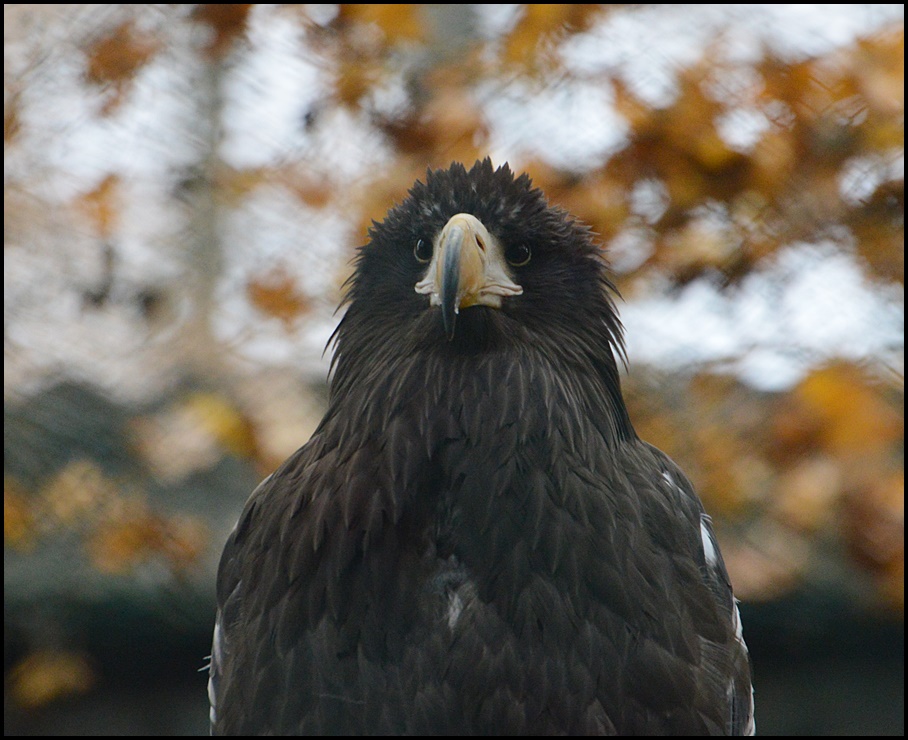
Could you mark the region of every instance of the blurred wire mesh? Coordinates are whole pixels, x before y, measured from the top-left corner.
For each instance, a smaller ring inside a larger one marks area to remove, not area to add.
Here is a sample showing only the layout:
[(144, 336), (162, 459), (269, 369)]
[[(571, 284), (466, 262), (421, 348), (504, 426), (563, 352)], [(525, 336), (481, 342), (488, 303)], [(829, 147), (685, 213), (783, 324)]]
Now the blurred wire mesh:
[[(366, 229), (429, 168), (486, 157), (530, 173), (551, 199), (593, 226), (607, 248), (623, 295), (631, 364), (626, 390), (640, 434), (672, 454), (690, 474), (719, 522), (736, 591), (746, 602), (772, 604), (808, 592), (847, 616), (885, 613), (898, 622), (903, 608), (903, 5), (6, 5), (4, 10), (5, 274), (5, 596), (8, 684), (13, 706), (37, 711), (72, 693), (87, 692), (128, 639), (114, 640), (109, 627), (127, 611), (151, 633), (207, 631), (216, 559), (224, 537), (256, 481), (306, 440), (320, 417), (330, 356), (325, 350), (355, 248), (366, 240)], [(808, 609), (798, 628), (818, 617)]]

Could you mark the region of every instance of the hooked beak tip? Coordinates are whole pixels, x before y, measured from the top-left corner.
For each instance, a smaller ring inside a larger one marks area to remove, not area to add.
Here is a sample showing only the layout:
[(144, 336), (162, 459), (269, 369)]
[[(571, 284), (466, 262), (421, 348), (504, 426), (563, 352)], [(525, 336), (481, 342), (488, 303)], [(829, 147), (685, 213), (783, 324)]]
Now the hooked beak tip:
[(449, 342), (453, 339), (460, 298), (461, 268), (461, 254), (463, 246), (463, 234), (461, 229), (455, 229), (453, 236), (446, 240), (440, 279), (440, 299), (443, 323), (446, 335)]

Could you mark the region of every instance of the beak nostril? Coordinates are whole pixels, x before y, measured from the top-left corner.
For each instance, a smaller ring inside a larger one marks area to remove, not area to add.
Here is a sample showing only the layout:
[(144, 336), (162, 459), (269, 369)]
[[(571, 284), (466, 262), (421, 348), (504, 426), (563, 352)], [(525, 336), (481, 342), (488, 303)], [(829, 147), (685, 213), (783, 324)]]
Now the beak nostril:
[(486, 248), (483, 240), (481, 236), (477, 235), (476, 236), (476, 241), (478, 246), (480, 250), (484, 252)]

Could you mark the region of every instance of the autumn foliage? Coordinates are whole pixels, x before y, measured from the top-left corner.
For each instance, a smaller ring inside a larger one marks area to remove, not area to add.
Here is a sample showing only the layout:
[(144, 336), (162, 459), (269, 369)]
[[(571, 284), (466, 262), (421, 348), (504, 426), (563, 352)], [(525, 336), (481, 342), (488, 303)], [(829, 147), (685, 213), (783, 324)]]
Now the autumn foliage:
[[(819, 243), (852, 261), (871, 292), (901, 306), (904, 281), (904, 30), (895, 22), (818, 54), (786, 55), (768, 45), (743, 62), (720, 36), (674, 72), (672, 91), (656, 103), (615, 63), (579, 67), (570, 63), (570, 45), (607, 29), (610, 19), (648, 6), (520, 5), (509, 22), (493, 22), (458, 5), (318, 5), (75, 6), (73, 23), (42, 6), (17, 6), (26, 32), (9, 50), (4, 74), (5, 212), (7, 398), (18, 404), (58, 380), (87, 379), (123, 404), (125, 456), (137, 464), (125, 475), (82, 453), (40, 476), (5, 468), (5, 548), (26, 560), (64, 531), (79, 544), (72, 558), (106, 579), (128, 578), (154, 566), (176, 582), (204, 564), (206, 548), (221, 546), (197, 511), (175, 512), (155, 499), (153, 491), (231, 459), (264, 473), (302, 442), (302, 408), (250, 347), (254, 338), (299, 347), (307, 330), (336, 307), (352, 256), (369, 228), (429, 168), (493, 155), (527, 171), (552, 200), (592, 226), (606, 247), (630, 236), (635, 247), (614, 277), (626, 301), (706, 281), (728, 297), (792, 248)], [(858, 360), (848, 351), (807, 357), (800, 380), (774, 392), (751, 388), (726, 369), (705, 364), (674, 371), (632, 364), (625, 384), (637, 430), (687, 470), (715, 519), (737, 595), (745, 601), (774, 601), (808, 587), (826, 563), (864, 586), (864, 609), (904, 609), (903, 347)], [(618, 144), (570, 167), (545, 156), (557, 143), (506, 129), (490, 112), (505, 94), (525, 111), (577, 83), (603, 92), (625, 127)], [(304, 73), (252, 65), (257, 52), (289, 47), (311, 77), (280, 95), (301, 100), (292, 139), (273, 156), (250, 162), (226, 154), (235, 86), (255, 91)], [(113, 130), (137, 114), (129, 105), (170, 96), (184, 107), (163, 125), (141, 121), (160, 152), (185, 151), (179, 164), (161, 168), (142, 186), (115, 137), (85, 164), (65, 144), (87, 120)], [(20, 667), (13, 692), (22, 705), (41, 704), (69, 690), (59, 671), (90, 685), (91, 664), (65, 653), (56, 661), (41, 652)], [(69, 82), (87, 102), (78, 122), (62, 125), (69, 103), (51, 83), (73, 67)], [(49, 325), (61, 332), (53, 351), (39, 357), (28, 338), (41, 337)], [(64, 446), (84, 433), (77, 429), (52, 430)], [(285, 352), (298, 393), (299, 356)], [(313, 247), (326, 232), (334, 261)]]

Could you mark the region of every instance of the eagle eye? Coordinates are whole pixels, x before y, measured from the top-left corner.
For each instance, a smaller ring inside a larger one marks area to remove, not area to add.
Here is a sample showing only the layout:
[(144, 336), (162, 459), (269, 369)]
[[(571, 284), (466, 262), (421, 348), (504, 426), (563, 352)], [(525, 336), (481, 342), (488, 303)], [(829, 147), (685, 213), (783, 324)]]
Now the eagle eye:
[(414, 248), (414, 255), (418, 262), (423, 263), (427, 263), (431, 260), (433, 252), (433, 247), (431, 242), (422, 239), (418, 239)]
[(530, 247), (524, 244), (509, 246), (505, 251), (505, 256), (510, 265), (519, 267), (527, 264), (531, 258), (531, 251)]

